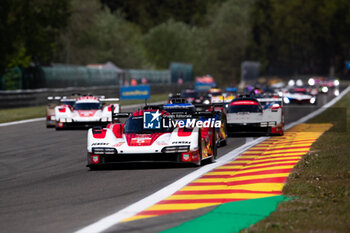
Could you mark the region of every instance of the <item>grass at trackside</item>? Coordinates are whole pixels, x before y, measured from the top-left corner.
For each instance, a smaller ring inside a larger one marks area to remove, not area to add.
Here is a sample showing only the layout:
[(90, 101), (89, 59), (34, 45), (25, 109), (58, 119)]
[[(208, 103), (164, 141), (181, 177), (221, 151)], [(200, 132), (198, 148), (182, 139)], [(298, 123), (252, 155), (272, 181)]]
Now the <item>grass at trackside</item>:
[(25, 107), (9, 109), (1, 109), (0, 112), (0, 123), (15, 121), (41, 117), (45, 117), (45, 106), (36, 106), (32, 107)]
[[(283, 190), (283, 194), (297, 198), (287, 202), (280, 203), (276, 211), (264, 220), (252, 226), (243, 232), (341, 232), (350, 232), (350, 129), (349, 125), (350, 115), (350, 109), (343, 109), (350, 105), (350, 93), (334, 106), (342, 109), (330, 109), (308, 122), (310, 123), (331, 122), (337, 126), (323, 135), (313, 145), (309, 154), (305, 156), (297, 165), (289, 177)], [(346, 118), (348, 123), (340, 125), (335, 114), (341, 115), (343, 112), (343, 119)]]
[[(22, 120), (34, 118), (45, 117), (46, 106), (36, 106), (32, 107), (24, 107), (18, 108), (4, 109), (0, 109), (0, 123)], [(150, 99), (150, 102), (156, 102), (160, 101), (167, 100), (168, 96), (168, 94), (155, 94), (157, 95), (152, 95)], [(142, 104), (146, 102), (143, 100), (121, 100), (120, 102), (121, 106), (137, 104)]]

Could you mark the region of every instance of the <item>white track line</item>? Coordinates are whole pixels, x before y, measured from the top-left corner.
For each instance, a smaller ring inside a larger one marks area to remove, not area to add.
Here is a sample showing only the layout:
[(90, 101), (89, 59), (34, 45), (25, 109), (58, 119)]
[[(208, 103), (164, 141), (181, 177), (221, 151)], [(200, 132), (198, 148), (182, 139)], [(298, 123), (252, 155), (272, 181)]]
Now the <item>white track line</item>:
[(28, 123), (33, 122), (45, 120), (45, 117), (41, 117), (43, 118), (37, 118), (25, 120), (16, 121), (5, 123), (1, 123), (0, 126), (1, 127), (13, 125)]
[[(123, 220), (133, 216), (142, 211), (162, 200), (168, 197), (183, 187), (204, 174), (212, 170), (217, 167), (227, 163), (235, 158), (240, 154), (247, 150), (253, 146), (267, 139), (269, 137), (260, 137), (260, 138), (250, 141), (230, 152), (217, 159), (216, 163), (209, 164), (189, 174), (169, 185), (141, 200), (113, 214), (103, 218), (98, 221), (87, 226), (75, 232), (76, 233), (96, 233), (104, 231), (113, 226), (117, 224)], [(318, 115), (334, 104), (350, 91), (350, 86), (348, 86), (340, 95), (325, 105), (321, 108), (313, 112), (297, 121), (287, 125), (285, 128), (288, 129), (296, 125), (304, 122)]]

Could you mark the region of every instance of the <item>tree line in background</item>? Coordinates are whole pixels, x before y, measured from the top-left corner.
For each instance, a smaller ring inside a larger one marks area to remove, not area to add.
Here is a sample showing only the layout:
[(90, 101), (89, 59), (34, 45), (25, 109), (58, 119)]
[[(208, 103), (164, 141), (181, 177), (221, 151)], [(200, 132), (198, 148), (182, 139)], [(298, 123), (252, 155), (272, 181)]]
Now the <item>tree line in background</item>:
[(47, 65), (53, 62), (81, 65), (111, 61), (122, 68), (167, 69), (171, 61), (194, 64), (194, 74), (211, 74), (220, 82), (239, 80), (241, 62), (245, 60), (261, 61), (262, 74), (328, 74), (332, 68), (337, 74), (344, 74), (344, 63), (350, 56), (350, 2), (346, 0), (228, 0), (224, 1), (214, 0), (150, 0), (146, 1), (128, 0), (62, 0), (58, 1), (36, 0), (3, 0), (0, 9), (0, 55), (0, 69), (2, 74), (8, 68), (16, 66), (27, 67), (31, 65)]

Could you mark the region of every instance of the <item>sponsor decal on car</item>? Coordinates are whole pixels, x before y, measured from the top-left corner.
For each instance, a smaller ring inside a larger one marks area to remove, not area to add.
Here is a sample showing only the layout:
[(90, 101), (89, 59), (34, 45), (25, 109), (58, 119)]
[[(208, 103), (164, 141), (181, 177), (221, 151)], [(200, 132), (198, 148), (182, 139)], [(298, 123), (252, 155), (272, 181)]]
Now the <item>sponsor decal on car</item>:
[(96, 146), (105, 145), (109, 145), (109, 143), (104, 143), (101, 142), (97, 143), (92, 143), (91, 146)]
[(125, 142), (119, 142), (115, 144), (114, 143), (113, 147), (118, 147), (122, 146)]

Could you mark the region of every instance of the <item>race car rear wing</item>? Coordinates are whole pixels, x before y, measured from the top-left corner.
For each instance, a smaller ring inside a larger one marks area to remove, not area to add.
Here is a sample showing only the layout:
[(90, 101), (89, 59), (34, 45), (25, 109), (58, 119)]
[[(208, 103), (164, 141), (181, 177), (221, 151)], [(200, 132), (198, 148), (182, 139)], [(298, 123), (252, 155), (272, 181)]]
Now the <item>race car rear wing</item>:
[(117, 102), (121, 100), (118, 98), (103, 98), (105, 97), (98, 99), (102, 102)]
[(48, 95), (47, 100), (49, 103), (55, 102), (59, 102), (60, 101), (62, 97), (60, 96), (49, 96)]

